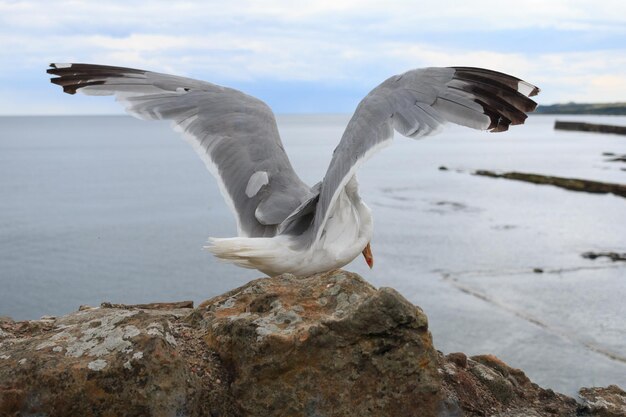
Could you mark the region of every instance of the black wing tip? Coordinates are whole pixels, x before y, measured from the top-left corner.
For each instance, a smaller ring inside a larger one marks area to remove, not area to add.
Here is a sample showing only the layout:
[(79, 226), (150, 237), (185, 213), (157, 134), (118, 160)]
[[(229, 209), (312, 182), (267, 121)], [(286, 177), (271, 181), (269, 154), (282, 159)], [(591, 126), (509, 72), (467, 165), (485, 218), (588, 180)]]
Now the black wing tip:
[(60, 77), (56, 77), (58, 78), (52, 78), (51, 77), (50, 82), (63, 88), (63, 92), (69, 94), (73, 95), (76, 94), (77, 90), (78, 90), (79, 86), (73, 85), (64, 85), (64, 80)]
[(49, 66), (49, 68), (45, 71), (49, 74), (56, 75), (58, 75), (57, 72), (59, 68), (57, 63), (50, 63)]
[(77, 65), (81, 65), (82, 64), (70, 63), (60, 63), (56, 62), (58, 63), (51, 63), (50, 62), (49, 67), (46, 72), (50, 74), (60, 75), (62, 73), (75, 72), (75, 68)]
[(529, 94), (528, 96), (531, 97), (538, 95), (541, 91), (541, 89), (539, 87), (535, 86), (533, 86), (534, 88)]
[[(454, 69), (458, 73), (466, 73), (476, 75), (482, 75), (487, 77), (491, 76), (497, 80), (510, 86), (527, 97), (532, 97), (537, 95), (541, 92), (540, 88), (534, 85), (512, 75), (497, 71), (478, 67), (457, 66), (448, 67)], [(519, 85), (515, 86), (512, 82), (520, 83), (532, 89), (527, 93), (522, 93), (519, 88)]]
[(124, 67), (104, 65), (80, 63), (50, 63), (46, 73), (62, 76), (70, 74), (73, 75), (92, 75), (96, 76), (105, 74), (109, 76), (122, 76), (130, 74), (145, 74), (147, 71), (139, 69)]
[(56, 63), (50, 63), (49, 67), (46, 71), (47, 73), (52, 75), (56, 75), (58, 77), (51, 78), (50, 81), (52, 83), (60, 86), (63, 88), (63, 92), (69, 94), (73, 95), (77, 93), (78, 86), (68, 85), (67, 81), (64, 77), (64, 74), (68, 74), (68, 70), (70, 70), (75, 64), (70, 63), (66, 64)]
[(56, 78), (51, 78), (51, 83), (61, 86), (66, 94), (75, 94), (81, 88), (91, 86), (105, 84), (106, 78), (112, 78), (123, 77), (130, 74), (145, 74), (147, 71), (130, 68), (103, 65), (79, 63), (50, 63), (46, 73), (57, 76)]
[(540, 92), (539, 88), (516, 77), (500, 72), (482, 68), (472, 67), (449, 67), (455, 70), (453, 79), (458, 80), (456, 85), (449, 87), (465, 91), (473, 96), (473, 100), (482, 106), (485, 114), (490, 118), (491, 122), (487, 130), (494, 133), (508, 130), (510, 125), (519, 125), (525, 122), (529, 113), (536, 109), (537, 103), (528, 97), (536, 96)]

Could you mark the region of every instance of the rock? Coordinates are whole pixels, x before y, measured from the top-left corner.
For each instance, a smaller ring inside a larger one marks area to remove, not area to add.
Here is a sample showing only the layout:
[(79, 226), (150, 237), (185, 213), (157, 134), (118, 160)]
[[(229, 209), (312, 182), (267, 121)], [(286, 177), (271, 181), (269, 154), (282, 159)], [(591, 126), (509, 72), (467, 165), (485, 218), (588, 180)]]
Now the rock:
[(551, 185), (573, 191), (601, 194), (605, 194), (609, 193), (621, 197), (626, 197), (626, 185), (622, 184), (601, 182), (582, 179), (557, 177), (528, 173), (513, 172), (497, 173), (493, 171), (483, 170), (476, 170), (473, 175), (495, 178), (501, 178), (532, 183), (542, 185)]
[(545, 390), (533, 383), (529, 379), (521, 370), (510, 367), (493, 355), (482, 355), (466, 358), (466, 362), (460, 361), (461, 355), (457, 353), (446, 356), (439, 355), (440, 373), (444, 376), (442, 391), (447, 415), (477, 416), (520, 417), (558, 416), (567, 417), (577, 415), (578, 405), (575, 400), (564, 395), (555, 393), (551, 390)]
[(446, 356), (447, 360), (453, 363), (462, 369), (465, 369), (467, 366), (467, 357), (464, 353), (460, 352), (455, 352), (457, 353), (451, 353)]
[(94, 416), (98, 415), (125, 416), (171, 416), (176, 415), (203, 416), (218, 412), (225, 416), (231, 413), (227, 387), (216, 381), (225, 378), (217, 357), (200, 341), (193, 337), (181, 319), (189, 310), (159, 310), (89, 309), (67, 315), (42, 328), (39, 321), (16, 323), (5, 338), (0, 340), (0, 416), (27, 415), (66, 416)]
[(586, 252), (581, 254), (582, 257), (587, 259), (594, 260), (600, 257), (605, 257), (609, 259), (614, 262), (621, 261), (626, 261), (626, 253), (606, 252)]
[(626, 126), (621, 126), (601, 124), (590, 123), (571, 121), (560, 121), (555, 121), (554, 129), (559, 130), (566, 130), (581, 131), (601, 133), (606, 133), (619, 134), (626, 135)]
[(43, 415), (49, 417), (73, 415), (88, 416), (213, 416), (228, 417), (251, 416), (417, 416), (422, 417), (471, 416), (527, 417), (587, 415), (612, 416), (624, 408), (624, 393), (618, 388), (580, 390), (586, 405), (579, 405), (573, 399), (536, 386), (521, 371), (510, 367), (492, 355), (467, 357), (464, 353), (442, 354), (434, 350), (425, 314), (391, 288), (374, 288), (357, 275), (339, 270), (300, 279), (288, 274), (258, 280), (207, 301), (193, 310), (187, 302), (126, 305), (109, 303), (51, 319), (17, 322), (7, 318), (0, 321), (0, 416)]
[(226, 367), (232, 371), (232, 395), (243, 415), (278, 415), (282, 416), (307, 415), (410, 416), (420, 410), (421, 416), (434, 415), (439, 401), (440, 378), (437, 371), (437, 355), (432, 345), (426, 317), (422, 311), (408, 302), (393, 289), (385, 288), (377, 290), (357, 275), (344, 272), (333, 272), (302, 279), (287, 274), (271, 279), (260, 279), (203, 304), (202, 319), (208, 329), (206, 340), (210, 348), (218, 352)]
[(604, 388), (582, 388), (579, 393), (586, 410), (595, 416), (604, 417), (622, 417), (626, 416), (626, 392), (614, 384)]
[(101, 303), (101, 308), (106, 308), (129, 309), (129, 310), (136, 309), (165, 310), (180, 309), (189, 308), (193, 308), (193, 301), (183, 301), (181, 302), (150, 303), (146, 304), (114, 304), (109, 302), (105, 302)]

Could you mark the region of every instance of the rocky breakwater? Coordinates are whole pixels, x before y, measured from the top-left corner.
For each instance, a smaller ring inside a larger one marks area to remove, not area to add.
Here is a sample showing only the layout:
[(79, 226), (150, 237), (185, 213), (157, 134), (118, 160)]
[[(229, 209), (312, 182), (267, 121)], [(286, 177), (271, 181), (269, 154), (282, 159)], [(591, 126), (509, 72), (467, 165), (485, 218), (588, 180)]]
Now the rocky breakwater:
[(619, 387), (583, 391), (586, 401), (580, 402), (534, 385), (520, 370), (511, 368), (491, 355), (468, 358), (462, 352), (445, 356), (433, 348), (426, 315), (391, 288), (374, 288), (359, 276), (341, 270), (301, 279), (286, 275), (256, 281), (205, 302), (195, 309), (186, 304), (116, 305), (106, 303), (97, 308), (85, 308), (63, 317), (21, 322), (0, 319), (0, 416), (328, 416), (572, 416), (577, 415), (626, 416), (626, 395)]

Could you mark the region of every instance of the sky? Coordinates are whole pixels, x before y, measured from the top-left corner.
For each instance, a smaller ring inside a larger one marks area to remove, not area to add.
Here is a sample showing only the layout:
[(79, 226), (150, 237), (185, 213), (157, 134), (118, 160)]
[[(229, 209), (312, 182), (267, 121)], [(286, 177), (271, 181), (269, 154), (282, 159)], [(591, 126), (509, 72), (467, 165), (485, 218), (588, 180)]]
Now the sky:
[(192, 77), (239, 89), (264, 100), (278, 113), (317, 113), (352, 112), (361, 98), (384, 79), (407, 70), (427, 66), (478, 66), (509, 73), (541, 87), (540, 104), (575, 101), (582, 102), (626, 102), (626, 0), (568, 1), (563, 0), (517, 1), (493, 0), (370, 1), (366, 0), (164, 1), (125, 0), (86, 1), (68, 0), (18, 1), (0, 0), (0, 115), (121, 114), (123, 110), (110, 98), (65, 95), (50, 82), (45, 70), (50, 62), (81, 62), (132, 67)]

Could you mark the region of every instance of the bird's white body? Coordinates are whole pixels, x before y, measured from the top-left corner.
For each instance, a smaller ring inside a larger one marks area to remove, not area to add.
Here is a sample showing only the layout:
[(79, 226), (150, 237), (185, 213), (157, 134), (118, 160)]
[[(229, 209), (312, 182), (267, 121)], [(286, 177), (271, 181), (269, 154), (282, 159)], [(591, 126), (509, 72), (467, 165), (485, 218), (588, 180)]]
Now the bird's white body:
[(371, 240), (373, 232), (373, 221), (370, 209), (362, 201), (358, 193), (356, 178), (353, 177), (339, 195), (320, 237), (310, 247), (298, 248), (298, 242), (288, 235), (281, 235), (265, 238), (248, 238), (244, 237), (224, 238), (210, 238), (211, 246), (207, 247), (214, 255), (223, 260), (234, 263), (242, 267), (258, 270), (270, 276), (286, 273), (291, 273), (297, 276), (307, 276), (322, 271), (327, 271), (343, 267), (357, 257)]

